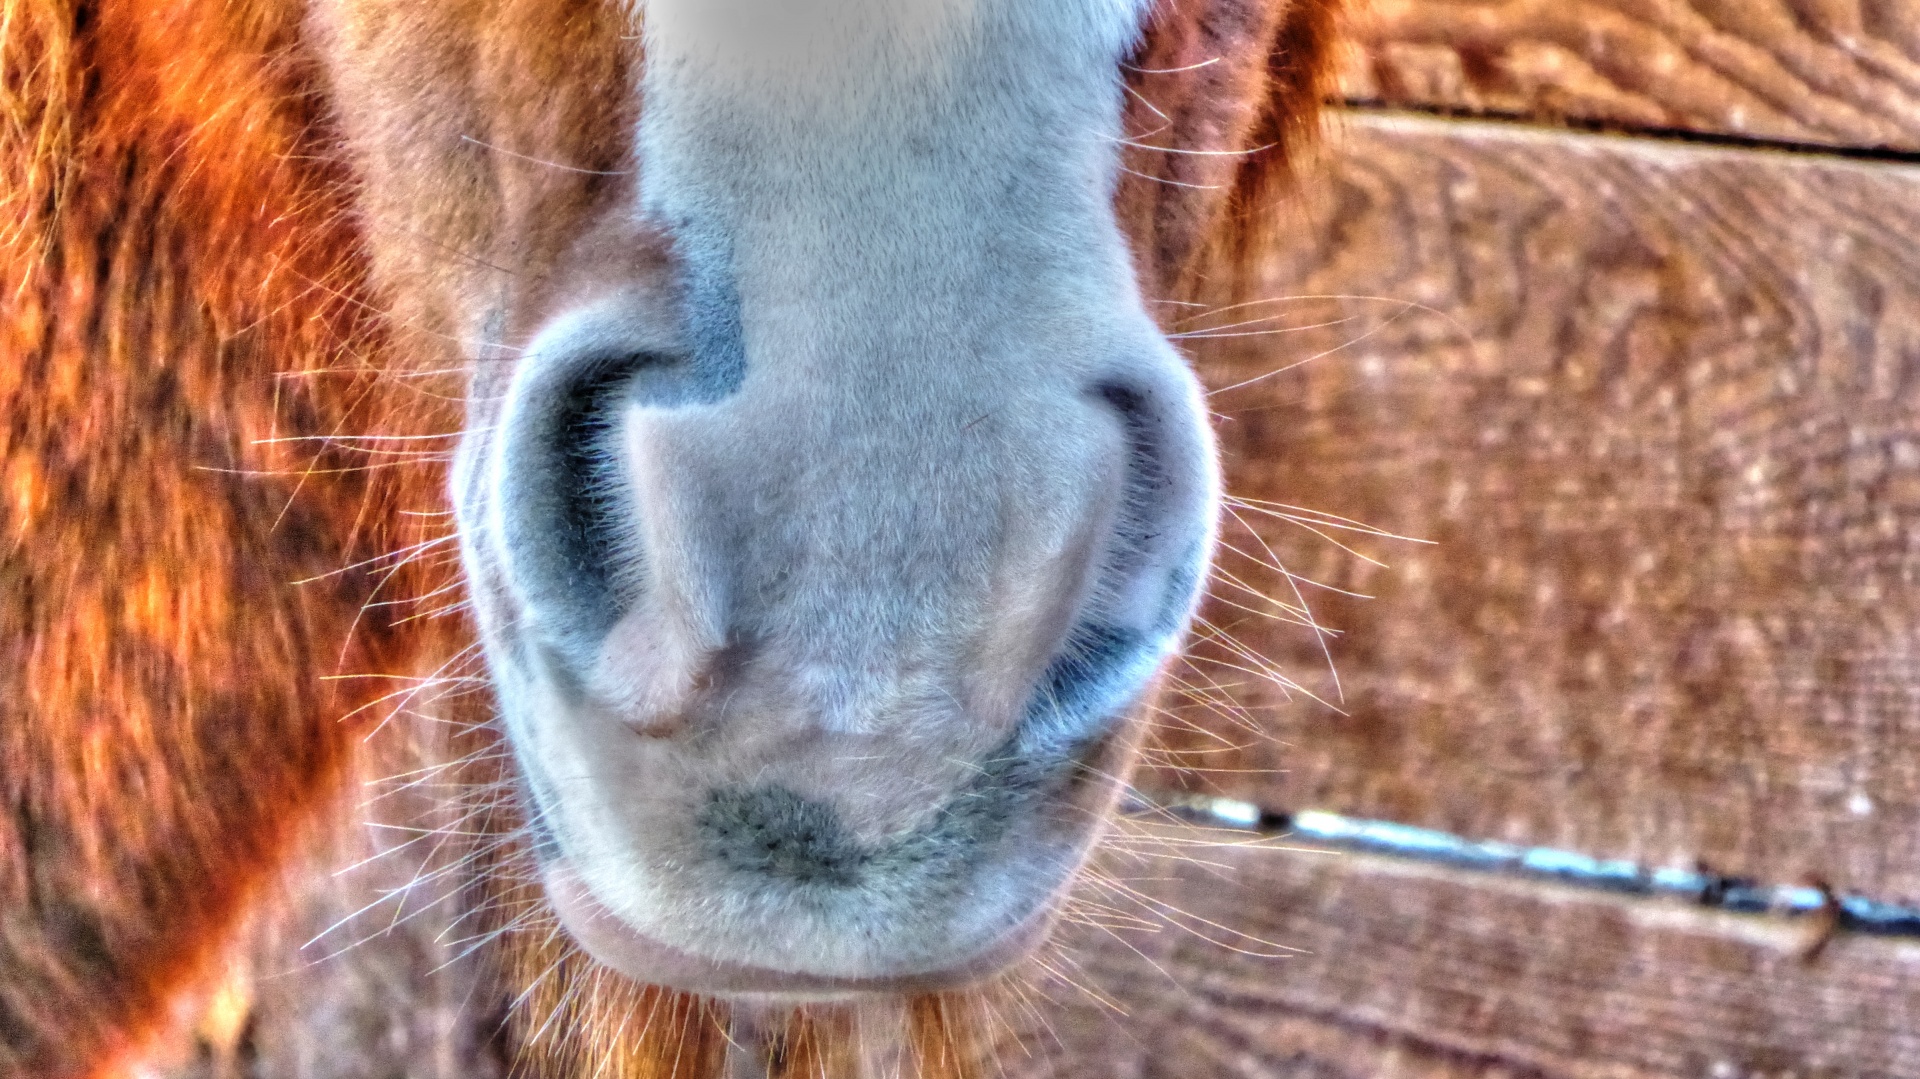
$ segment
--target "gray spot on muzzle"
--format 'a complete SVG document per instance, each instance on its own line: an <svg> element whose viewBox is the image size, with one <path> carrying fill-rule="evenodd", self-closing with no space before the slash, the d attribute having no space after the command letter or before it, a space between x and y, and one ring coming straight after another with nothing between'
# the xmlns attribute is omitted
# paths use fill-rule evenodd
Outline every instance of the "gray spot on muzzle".
<svg viewBox="0 0 1920 1079"><path fill-rule="evenodd" d="M1040 758L1022 752L1016 740L982 764L974 780L957 792L923 827L879 843L862 843L850 832L834 807L779 786L713 790L695 819L703 843L720 864L752 877L814 888L907 890L925 899L964 882L970 867L986 859L1014 823L1052 792L1072 782L1078 754L1047 754Z"/></svg>
<svg viewBox="0 0 1920 1079"><path fill-rule="evenodd" d="M746 790L712 792L697 821L715 856L732 869L761 876L790 880L796 883L854 887L874 855L851 837L833 806L804 798L783 786Z"/></svg>
<svg viewBox="0 0 1920 1079"><path fill-rule="evenodd" d="M847 827L834 807L777 785L712 790L695 819L702 843L723 866L763 881L775 880L810 888L911 890L923 899L966 880L970 867L986 859L1018 820L1073 781L1083 762L1111 730L1110 721L1139 690L1137 664L1153 650L1138 633L1082 624L1041 681L1026 721L922 827L878 843L862 843Z"/></svg>

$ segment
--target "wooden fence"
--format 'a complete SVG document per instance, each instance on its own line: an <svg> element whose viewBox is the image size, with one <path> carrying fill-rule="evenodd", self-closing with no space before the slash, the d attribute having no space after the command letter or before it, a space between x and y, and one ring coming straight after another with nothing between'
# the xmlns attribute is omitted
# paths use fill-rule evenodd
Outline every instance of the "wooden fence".
<svg viewBox="0 0 1920 1079"><path fill-rule="evenodd" d="M1095 907L1054 962L1078 967L1026 1070L1050 1076L1796 1077L1920 1075L1920 938L1850 917L1862 900L1920 908L1920 2L1888 0L1377 0L1349 69L1328 160L1249 305L1194 317L1190 330L1220 412L1237 514L1223 588L1205 614L1218 631L1162 739L1174 764L1141 778L1147 792L1219 795L1259 809L1276 835L1292 813L1314 810L1667 870L1713 882L1694 900L1536 873L1477 870L1418 852L1197 849L1177 826L1145 824L1104 863L1133 899L1193 928L1152 931ZM1752 883L1835 897L1823 910L1734 913L1716 901ZM1286 519L1282 504L1346 517L1425 544ZM1340 632L1324 642L1264 594ZM1300 684L1283 694L1264 665Z"/></svg>

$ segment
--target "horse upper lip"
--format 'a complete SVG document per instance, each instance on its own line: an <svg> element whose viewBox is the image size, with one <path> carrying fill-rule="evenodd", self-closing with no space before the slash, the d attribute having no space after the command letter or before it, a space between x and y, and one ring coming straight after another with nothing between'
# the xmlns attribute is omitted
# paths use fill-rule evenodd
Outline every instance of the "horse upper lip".
<svg viewBox="0 0 1920 1079"><path fill-rule="evenodd" d="M696 955L650 937L631 926L601 903L572 866L562 859L549 864L544 878L547 895L561 923L590 956L636 980L689 992L731 998L774 998L795 1001L817 1001L874 995L941 991L973 984L996 973L1029 954L1045 939L1054 919L1056 904L1048 901L983 950L954 965L930 971L871 977L834 976L776 969Z"/></svg>

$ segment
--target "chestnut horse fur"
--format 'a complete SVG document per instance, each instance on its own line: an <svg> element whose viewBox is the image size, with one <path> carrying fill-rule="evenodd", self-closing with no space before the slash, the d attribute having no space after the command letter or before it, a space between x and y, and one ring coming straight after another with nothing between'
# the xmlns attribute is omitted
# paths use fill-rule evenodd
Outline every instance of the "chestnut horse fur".
<svg viewBox="0 0 1920 1079"><path fill-rule="evenodd" d="M445 540L446 454L369 455L350 436L433 439L459 432L464 363L457 298L512 278L538 282L587 217L631 185L639 43L632 7L617 0L4 0L0 19L0 532L0 1075L51 1079L116 1074L177 1023L176 997L197 985L254 911L300 885L282 878L301 844L357 820L349 779L394 683L445 669L472 640L459 618L403 620L370 602L447 585L448 559L398 557ZM1334 43L1335 0L1159 0L1126 67L1128 144L1115 205L1145 296L1174 299L1233 279L1316 126ZM716 1005L627 982L540 925L505 932L490 951L496 999L518 1001L500 1037L527 1075L712 1075L726 1052ZM965 1074L966 1016L949 994L906 1004L914 1060L923 1075ZM509 841L478 850L464 902L513 913L542 903ZM843 1014L796 1017L787 1040L792 1075L831 1074L847 1052ZM484 732L487 709L469 699L444 711ZM511 837L514 809L502 804L483 827ZM643 1007L666 1018L631 1029L621 1019ZM471 782L503 783L483 760Z"/></svg>

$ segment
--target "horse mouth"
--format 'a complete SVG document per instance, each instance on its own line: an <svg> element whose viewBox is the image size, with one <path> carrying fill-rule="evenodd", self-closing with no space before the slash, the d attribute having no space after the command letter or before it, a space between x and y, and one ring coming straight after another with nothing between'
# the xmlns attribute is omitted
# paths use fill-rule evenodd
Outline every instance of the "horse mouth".
<svg viewBox="0 0 1920 1079"><path fill-rule="evenodd" d="M1048 937L1057 913L1057 902L1047 901L996 940L958 962L927 971L870 977L826 975L786 970L700 956L648 936L623 921L596 898L575 870L562 859L548 865L544 881L548 898L563 927L590 957L637 981L701 995L737 1000L760 1000L794 1004L831 1002L875 996L935 992L965 988L991 978L1028 956Z"/></svg>

